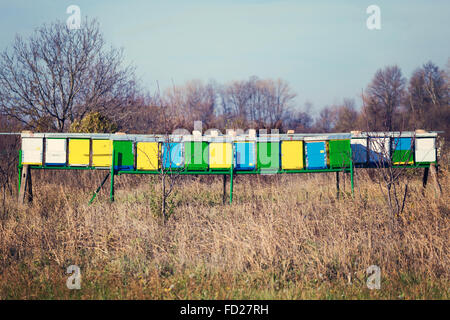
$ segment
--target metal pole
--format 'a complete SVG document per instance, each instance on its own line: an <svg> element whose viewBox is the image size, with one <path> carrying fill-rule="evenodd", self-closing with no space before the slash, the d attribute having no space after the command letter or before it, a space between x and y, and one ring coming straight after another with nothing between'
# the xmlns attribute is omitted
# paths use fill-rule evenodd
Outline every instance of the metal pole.
<svg viewBox="0 0 450 320"><path fill-rule="evenodd" d="M18 168L18 192L20 192L21 180L22 172L22 168L20 165Z"/></svg>
<svg viewBox="0 0 450 320"><path fill-rule="evenodd" d="M115 175L114 166L114 146L112 149L112 158L111 165L110 180L111 184L110 185L110 201L113 202L114 202L114 173Z"/></svg>
<svg viewBox="0 0 450 320"><path fill-rule="evenodd" d="M337 199L339 199L340 190L339 181L339 171L336 171L336 181L337 195Z"/></svg>
<svg viewBox="0 0 450 320"><path fill-rule="evenodd" d="M234 146L232 142L232 156L230 172L230 204L232 204L233 192L233 180L234 162Z"/></svg>
<svg viewBox="0 0 450 320"><path fill-rule="evenodd" d="M89 205L92 204L93 201L96 197L100 191L100 190L103 186L107 179L110 174L109 172L102 181L100 185L96 190L93 195L90 201L89 200Z"/></svg>
<svg viewBox="0 0 450 320"><path fill-rule="evenodd" d="M230 175L230 204L232 204L233 194L233 165L231 166Z"/></svg>
<svg viewBox="0 0 450 320"><path fill-rule="evenodd" d="M226 175L223 175L223 204L225 204L226 200Z"/></svg>
<svg viewBox="0 0 450 320"><path fill-rule="evenodd" d="M352 195L354 195L354 174L353 163L351 160L350 165L351 166L350 169L351 181L351 185Z"/></svg>
<svg viewBox="0 0 450 320"><path fill-rule="evenodd" d="M429 171L429 167L426 167L425 169L424 167L423 183L423 188L426 188L428 179Z"/></svg>

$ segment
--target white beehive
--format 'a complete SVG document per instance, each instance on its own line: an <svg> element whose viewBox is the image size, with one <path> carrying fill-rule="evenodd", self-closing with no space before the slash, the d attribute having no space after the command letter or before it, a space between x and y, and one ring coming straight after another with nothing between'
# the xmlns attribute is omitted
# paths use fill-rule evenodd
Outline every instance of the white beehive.
<svg viewBox="0 0 450 320"><path fill-rule="evenodd" d="M66 147L67 143L66 139L60 138L56 138L52 139L47 137L46 142L45 161L46 165L66 165L66 156L67 158Z"/></svg>
<svg viewBox="0 0 450 320"><path fill-rule="evenodd" d="M390 138L388 137L370 137L369 140L369 161L373 163L388 161L390 157Z"/></svg>
<svg viewBox="0 0 450 320"><path fill-rule="evenodd" d="M43 151L43 138L31 137L22 137L22 164L35 165L42 165Z"/></svg>
<svg viewBox="0 0 450 320"><path fill-rule="evenodd" d="M435 162L436 160L436 147L435 138L416 138L415 141L415 161L418 162Z"/></svg>

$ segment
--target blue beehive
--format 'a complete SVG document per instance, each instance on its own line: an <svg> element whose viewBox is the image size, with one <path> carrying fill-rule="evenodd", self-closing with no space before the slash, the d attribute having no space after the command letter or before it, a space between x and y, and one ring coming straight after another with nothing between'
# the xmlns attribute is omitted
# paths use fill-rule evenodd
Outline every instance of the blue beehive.
<svg viewBox="0 0 450 320"><path fill-rule="evenodd" d="M254 170L256 167L256 142L235 142L235 170Z"/></svg>
<svg viewBox="0 0 450 320"><path fill-rule="evenodd" d="M184 166L184 161L183 154L182 143L163 143L162 162L164 168L180 168Z"/></svg>
<svg viewBox="0 0 450 320"><path fill-rule="evenodd" d="M399 138L393 138L391 141L392 147L391 145L392 150L411 150L412 144L412 138L410 137L403 137Z"/></svg>
<svg viewBox="0 0 450 320"><path fill-rule="evenodd" d="M412 141L412 137L402 137L396 138L391 139L391 144L392 160L395 165L401 164L412 164L413 162Z"/></svg>
<svg viewBox="0 0 450 320"><path fill-rule="evenodd" d="M352 138L351 141L352 159L354 164L366 164L368 160L368 156L369 152L368 147L368 142L367 138Z"/></svg>
<svg viewBox="0 0 450 320"><path fill-rule="evenodd" d="M321 141L319 142L306 142L306 161L307 169L327 169L327 160L326 141Z"/></svg>

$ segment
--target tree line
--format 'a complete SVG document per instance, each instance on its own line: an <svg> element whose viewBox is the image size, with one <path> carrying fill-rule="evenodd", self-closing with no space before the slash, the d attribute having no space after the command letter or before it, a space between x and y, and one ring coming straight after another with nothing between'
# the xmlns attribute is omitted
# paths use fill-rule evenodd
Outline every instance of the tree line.
<svg viewBox="0 0 450 320"><path fill-rule="evenodd" d="M194 121L202 121L203 129L214 128L222 130L229 128L278 129L282 132L291 129L297 132L347 132L353 130L377 131L430 130L443 130L448 138L450 121L449 92L450 58L444 70L430 61L417 68L408 80L397 65L387 66L376 71L371 81L357 98L344 98L340 104L324 107L316 117L312 116L313 105L307 102L302 105L298 103L299 98L288 82L282 79L263 79L253 76L246 79L222 83L194 80L151 93L143 87L135 75L135 68L124 64L123 51L107 46L101 33L97 20L85 20L80 30L69 30L63 21L41 26L27 39L17 36L12 45L0 54L0 119L1 131L29 129L36 131L55 132L76 131L80 132L117 130L133 133L158 133L171 132L177 128L193 129ZM362 102L359 108L356 101Z"/></svg>

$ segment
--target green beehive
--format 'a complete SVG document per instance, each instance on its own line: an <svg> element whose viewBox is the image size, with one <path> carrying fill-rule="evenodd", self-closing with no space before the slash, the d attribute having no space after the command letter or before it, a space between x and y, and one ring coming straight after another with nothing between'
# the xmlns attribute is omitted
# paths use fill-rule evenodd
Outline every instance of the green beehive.
<svg viewBox="0 0 450 320"><path fill-rule="evenodd" d="M392 153L392 162L395 164L413 164L413 155L412 150L393 150Z"/></svg>
<svg viewBox="0 0 450 320"><path fill-rule="evenodd" d="M116 140L113 142L114 154L114 169L119 170L133 170L134 164L133 141L126 141Z"/></svg>
<svg viewBox="0 0 450 320"><path fill-rule="evenodd" d="M208 142L185 142L185 166L186 170L191 171L204 171L208 169Z"/></svg>
<svg viewBox="0 0 450 320"><path fill-rule="evenodd" d="M264 172L271 173L275 173L279 170L280 164L280 142L257 142L257 167L263 174Z"/></svg>
<svg viewBox="0 0 450 320"><path fill-rule="evenodd" d="M329 162L331 168L336 168L349 167L351 162L351 149L350 140L329 140Z"/></svg>

